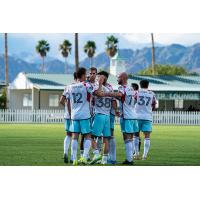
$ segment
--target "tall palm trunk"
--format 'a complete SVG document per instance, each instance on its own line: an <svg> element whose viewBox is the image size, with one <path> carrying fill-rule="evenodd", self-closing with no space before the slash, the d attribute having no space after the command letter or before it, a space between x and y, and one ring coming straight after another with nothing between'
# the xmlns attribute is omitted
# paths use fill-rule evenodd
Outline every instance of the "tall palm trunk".
<svg viewBox="0 0 200 200"><path fill-rule="evenodd" d="M155 51L154 40L154 36L152 32L151 34L152 48L152 75L155 75Z"/></svg>
<svg viewBox="0 0 200 200"><path fill-rule="evenodd" d="M78 71L79 65L79 58L78 45L78 33L75 33L75 70Z"/></svg>
<svg viewBox="0 0 200 200"><path fill-rule="evenodd" d="M9 84L8 69L8 38L7 33L4 34L5 40L5 52L4 56L5 62L5 77L6 91L6 105L5 107L7 110L8 106L8 88Z"/></svg>
<svg viewBox="0 0 200 200"><path fill-rule="evenodd" d="M65 60L65 73L68 74L67 59L66 57Z"/></svg>
<svg viewBox="0 0 200 200"><path fill-rule="evenodd" d="M44 57L42 57L42 64L41 73L44 73Z"/></svg>
<svg viewBox="0 0 200 200"><path fill-rule="evenodd" d="M90 57L90 67L94 66L93 65L93 57Z"/></svg>

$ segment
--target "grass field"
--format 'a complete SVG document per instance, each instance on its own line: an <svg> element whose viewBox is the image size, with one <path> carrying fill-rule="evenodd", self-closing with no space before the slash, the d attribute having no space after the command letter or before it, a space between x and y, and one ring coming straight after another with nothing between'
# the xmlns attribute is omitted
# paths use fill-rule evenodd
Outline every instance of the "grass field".
<svg viewBox="0 0 200 200"><path fill-rule="evenodd" d="M63 125L59 124L43 125L15 124L0 124L0 165L9 166L64 166L62 157L63 155L63 140L65 135ZM170 166L171 165L200 165L200 126L154 126L154 127L151 139L151 147L148 160L144 161L140 160L135 162L135 165L151 166L164 165ZM124 161L125 155L124 146L119 126L115 126L115 130L117 141L117 161L120 162Z"/></svg>

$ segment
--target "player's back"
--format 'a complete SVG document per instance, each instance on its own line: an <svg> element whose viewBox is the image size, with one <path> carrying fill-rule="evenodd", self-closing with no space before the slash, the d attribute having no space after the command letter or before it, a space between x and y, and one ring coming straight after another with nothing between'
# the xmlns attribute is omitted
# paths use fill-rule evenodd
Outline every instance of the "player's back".
<svg viewBox="0 0 200 200"><path fill-rule="evenodd" d="M151 91L146 89L140 89L138 92L136 97L135 112L137 116L137 119L148 120L152 121L152 105L156 103L156 100L154 92Z"/></svg>
<svg viewBox="0 0 200 200"><path fill-rule="evenodd" d="M120 108L121 112L123 115L122 117L125 119L136 119L135 113L134 111L135 97L136 93L133 89L132 87L128 86L119 86L118 91L122 93L123 95L120 102Z"/></svg>
<svg viewBox="0 0 200 200"><path fill-rule="evenodd" d="M69 95L71 110L71 119L72 119L76 120L87 119L91 117L90 112L89 103L90 99L90 95L87 90L87 83L82 82L78 82L78 83L73 84L69 86Z"/></svg>

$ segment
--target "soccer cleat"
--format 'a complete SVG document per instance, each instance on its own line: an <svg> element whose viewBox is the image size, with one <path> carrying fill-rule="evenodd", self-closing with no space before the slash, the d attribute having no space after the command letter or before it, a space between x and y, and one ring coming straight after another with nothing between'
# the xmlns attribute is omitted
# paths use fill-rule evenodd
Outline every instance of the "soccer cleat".
<svg viewBox="0 0 200 200"><path fill-rule="evenodd" d="M76 160L74 160L73 163L74 166L77 166L78 165L78 161Z"/></svg>
<svg viewBox="0 0 200 200"><path fill-rule="evenodd" d="M91 162L88 164L91 164L92 165L96 163L100 160L101 160L102 156L100 155L95 155Z"/></svg>
<svg viewBox="0 0 200 200"><path fill-rule="evenodd" d="M133 165L135 163L133 161L129 162L130 161L126 160L121 164L126 165Z"/></svg>
<svg viewBox="0 0 200 200"><path fill-rule="evenodd" d="M70 164L73 164L73 160L70 159Z"/></svg>
<svg viewBox="0 0 200 200"><path fill-rule="evenodd" d="M63 159L64 157L64 163L66 163L67 165L68 161L68 155L66 154L65 153Z"/></svg>
<svg viewBox="0 0 200 200"><path fill-rule="evenodd" d="M101 161L101 165L107 165L109 163L107 161L103 160Z"/></svg>
<svg viewBox="0 0 200 200"><path fill-rule="evenodd" d="M133 158L136 160L140 160L141 159L139 155L134 154Z"/></svg>
<svg viewBox="0 0 200 200"><path fill-rule="evenodd" d="M142 159L143 160L147 160L147 156L143 156Z"/></svg>
<svg viewBox="0 0 200 200"><path fill-rule="evenodd" d="M112 165L116 165L117 163L117 161L108 160L108 164Z"/></svg>
<svg viewBox="0 0 200 200"><path fill-rule="evenodd" d="M87 165L88 164L87 160L82 157L81 157L79 161L78 162L82 164Z"/></svg>
<svg viewBox="0 0 200 200"><path fill-rule="evenodd" d="M97 164L101 164L101 162L103 161L99 160L95 163Z"/></svg>

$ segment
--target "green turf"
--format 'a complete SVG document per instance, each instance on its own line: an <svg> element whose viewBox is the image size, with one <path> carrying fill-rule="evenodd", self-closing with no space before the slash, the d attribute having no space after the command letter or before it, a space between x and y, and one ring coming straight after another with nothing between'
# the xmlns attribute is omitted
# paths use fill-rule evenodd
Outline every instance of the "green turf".
<svg viewBox="0 0 200 200"><path fill-rule="evenodd" d="M62 166L64 165L62 157L63 155L63 140L65 135L64 132L63 125L59 124L44 125L14 124L0 124L0 165L13 166L29 166L33 165L38 166ZM153 166L158 165L200 165L200 126L154 126L153 132L151 136L151 147L148 160L144 161L140 160L135 162L135 165ZM115 130L117 141L117 159L120 163L124 160L125 156L124 146L121 133L120 132L119 126L115 126Z"/></svg>

